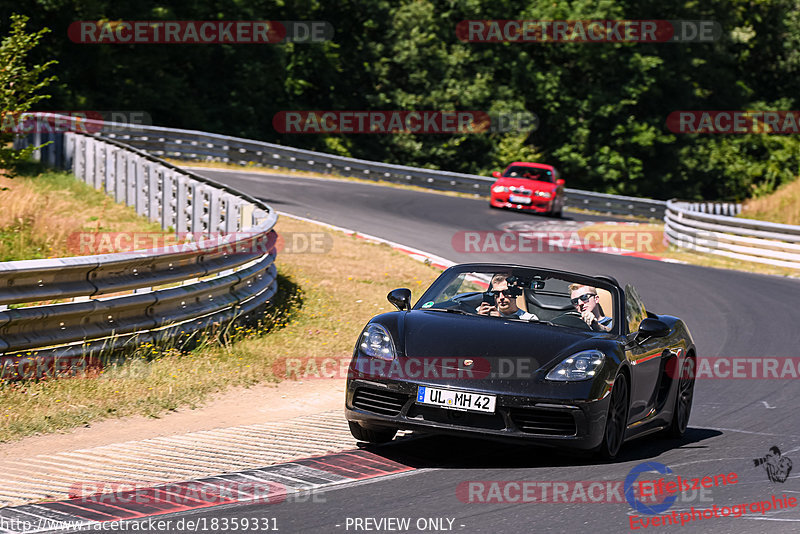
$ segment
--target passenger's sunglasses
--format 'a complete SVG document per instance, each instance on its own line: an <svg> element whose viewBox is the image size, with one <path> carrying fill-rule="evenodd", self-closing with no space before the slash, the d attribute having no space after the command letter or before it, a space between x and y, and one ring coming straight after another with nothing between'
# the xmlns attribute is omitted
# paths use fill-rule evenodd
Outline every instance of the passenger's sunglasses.
<svg viewBox="0 0 800 534"><path fill-rule="evenodd" d="M579 301L588 302L591 297L596 296L596 294L584 294L580 296L575 298L570 299L573 306L577 306L579 302Z"/></svg>

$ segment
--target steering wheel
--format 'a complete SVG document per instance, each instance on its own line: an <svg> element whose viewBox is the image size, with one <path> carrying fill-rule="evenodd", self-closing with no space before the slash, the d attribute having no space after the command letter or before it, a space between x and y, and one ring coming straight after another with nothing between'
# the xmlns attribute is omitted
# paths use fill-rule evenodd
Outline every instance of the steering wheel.
<svg viewBox="0 0 800 534"><path fill-rule="evenodd" d="M450 300L451 303L455 304L455 306L446 306L449 307L453 307L469 313L477 313L476 309L480 304L483 293L479 292L471 292L454 295Z"/></svg>
<svg viewBox="0 0 800 534"><path fill-rule="evenodd" d="M592 329L583 319L580 313L576 311L569 311L550 320L550 322L554 324L562 325L577 328Z"/></svg>

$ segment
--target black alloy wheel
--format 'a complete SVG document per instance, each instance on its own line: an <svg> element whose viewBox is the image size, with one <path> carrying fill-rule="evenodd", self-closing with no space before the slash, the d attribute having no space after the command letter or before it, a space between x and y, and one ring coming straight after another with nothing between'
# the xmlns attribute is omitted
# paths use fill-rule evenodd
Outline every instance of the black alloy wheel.
<svg viewBox="0 0 800 534"><path fill-rule="evenodd" d="M598 451L601 457L611 460L617 456L624 440L627 425L629 398L627 380L624 374L620 373L615 380L613 385L605 427L603 440Z"/></svg>
<svg viewBox="0 0 800 534"><path fill-rule="evenodd" d="M682 366L678 384L672 422L668 430L668 435L673 438L681 438L687 429L692 407L693 397L693 393L695 382L695 369L696 363L694 357L687 357Z"/></svg>

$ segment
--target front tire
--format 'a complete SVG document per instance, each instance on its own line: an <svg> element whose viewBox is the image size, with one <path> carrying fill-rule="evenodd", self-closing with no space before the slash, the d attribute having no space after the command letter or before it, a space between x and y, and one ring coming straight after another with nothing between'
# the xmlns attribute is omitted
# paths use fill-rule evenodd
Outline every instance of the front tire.
<svg viewBox="0 0 800 534"><path fill-rule="evenodd" d="M604 432L603 440L596 452L603 458L609 460L615 459L618 454L624 440L627 425L629 402L629 394L626 376L620 373L615 380L612 390Z"/></svg>
<svg viewBox="0 0 800 534"><path fill-rule="evenodd" d="M679 379L676 394L676 398L671 425L666 431L666 437L677 439L682 438L687 428L692 406L695 380L695 368L696 364L693 357L687 357L684 361L679 375Z"/></svg>
<svg viewBox="0 0 800 534"><path fill-rule="evenodd" d="M379 444L391 441L394 437L398 429L371 429L365 428L355 422L348 421L350 431L354 438L358 440L373 444Z"/></svg>

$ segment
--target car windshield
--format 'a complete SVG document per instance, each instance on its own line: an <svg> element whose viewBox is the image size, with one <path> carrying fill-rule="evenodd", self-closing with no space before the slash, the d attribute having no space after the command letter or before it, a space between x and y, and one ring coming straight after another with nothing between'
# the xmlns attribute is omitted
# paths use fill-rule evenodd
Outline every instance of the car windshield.
<svg viewBox="0 0 800 534"><path fill-rule="evenodd" d="M553 183L553 174L551 170L522 166L511 166L503 174L504 177L520 178L524 178L541 181Z"/></svg>
<svg viewBox="0 0 800 534"><path fill-rule="evenodd" d="M466 270L455 267L447 270L436 280L415 305L414 309L452 312L461 314L535 322L546 322L561 326L582 330L604 332L615 331L615 317L619 290L609 282L575 274L514 266L491 265Z"/></svg>

